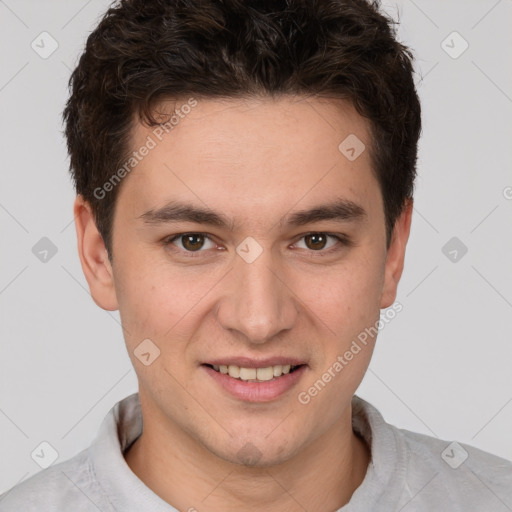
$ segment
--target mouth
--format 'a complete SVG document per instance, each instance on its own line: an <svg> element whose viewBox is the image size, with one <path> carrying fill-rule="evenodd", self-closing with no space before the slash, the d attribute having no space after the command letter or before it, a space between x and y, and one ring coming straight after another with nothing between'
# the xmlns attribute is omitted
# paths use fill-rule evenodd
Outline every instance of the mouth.
<svg viewBox="0 0 512 512"><path fill-rule="evenodd" d="M297 386L308 370L308 365L300 361L281 358L275 358L271 360L259 361L243 358L237 358L236 362L244 366L234 365L234 361L226 361L214 361L199 365L213 381L219 390L231 397L243 402L266 403L285 398L292 389Z"/></svg>
<svg viewBox="0 0 512 512"><path fill-rule="evenodd" d="M263 367L243 367L231 364L229 365L225 365L209 364L207 363L202 365L210 368L216 372L244 382L269 382L277 380L281 378L285 375L291 374L306 364L287 364L271 365Z"/></svg>

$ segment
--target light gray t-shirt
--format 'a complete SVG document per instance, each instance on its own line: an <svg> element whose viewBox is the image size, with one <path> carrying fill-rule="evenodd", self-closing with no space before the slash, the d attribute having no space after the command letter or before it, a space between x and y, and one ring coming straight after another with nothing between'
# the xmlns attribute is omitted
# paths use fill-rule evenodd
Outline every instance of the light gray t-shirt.
<svg viewBox="0 0 512 512"><path fill-rule="evenodd" d="M371 460L364 480L354 493L349 503L337 512L512 512L512 462L500 458L464 444L452 443L398 428L386 423L380 413L369 403L356 396L353 399L353 427L366 441L371 448ZM55 464L24 481L0 496L0 512L177 512L175 508L161 499L132 472L123 457L123 453L142 433L142 418L138 392L118 402L110 411L104 420L97 436L91 446L67 461Z"/></svg>

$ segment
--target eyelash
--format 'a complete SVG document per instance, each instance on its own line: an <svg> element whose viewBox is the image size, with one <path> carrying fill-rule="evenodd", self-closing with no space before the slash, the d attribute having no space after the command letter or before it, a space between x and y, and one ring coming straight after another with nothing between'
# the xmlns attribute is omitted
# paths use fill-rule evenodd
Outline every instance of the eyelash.
<svg viewBox="0 0 512 512"><path fill-rule="evenodd" d="M312 250L308 250L308 252L315 254L319 256L324 256L333 252L337 252L344 246L349 247L354 245L350 238L344 235L337 235L330 233L318 231L312 231L302 235L295 243L310 235L317 234L328 236L337 240L338 244L326 250L322 249L317 251ZM188 251L177 248L173 248L175 240L187 235L200 235L213 242L213 241L207 233L199 232L184 232L166 238L161 242L165 247L169 247L173 252L177 252L188 257L197 257L207 251L203 250L193 251Z"/></svg>

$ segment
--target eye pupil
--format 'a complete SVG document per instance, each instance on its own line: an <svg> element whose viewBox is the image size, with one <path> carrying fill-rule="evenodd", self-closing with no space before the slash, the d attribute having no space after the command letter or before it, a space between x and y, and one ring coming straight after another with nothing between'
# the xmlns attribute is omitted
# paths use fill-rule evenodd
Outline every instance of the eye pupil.
<svg viewBox="0 0 512 512"><path fill-rule="evenodd" d="M325 247L326 241L326 237L324 234L320 233L313 233L315 234L310 234L305 236L305 241L307 246L312 249L322 249ZM307 242L311 241L312 242L312 246Z"/></svg>
<svg viewBox="0 0 512 512"><path fill-rule="evenodd" d="M204 239L203 235L199 234L190 234L186 235L183 235L182 239L183 241L183 246L188 250L189 250L193 251L201 248L203 243L204 243Z"/></svg>

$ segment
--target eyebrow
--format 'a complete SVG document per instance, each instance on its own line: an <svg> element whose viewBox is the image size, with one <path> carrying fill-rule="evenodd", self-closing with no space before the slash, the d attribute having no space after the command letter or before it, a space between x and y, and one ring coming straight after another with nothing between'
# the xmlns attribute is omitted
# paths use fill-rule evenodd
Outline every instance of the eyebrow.
<svg viewBox="0 0 512 512"><path fill-rule="evenodd" d="M139 216L146 225L156 225L183 221L213 226L233 231L235 223L223 214L205 207L200 207L187 203L176 201L171 201L159 209L151 209ZM348 199L339 198L326 204L316 206L309 209L297 211L282 218L278 224L281 228L285 225L292 227L296 227L326 220L332 220L340 222L360 222L368 217L366 210L360 205Z"/></svg>

